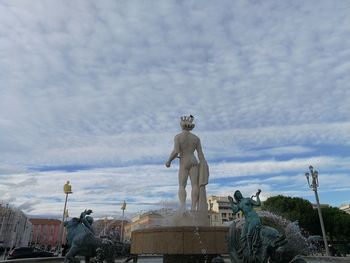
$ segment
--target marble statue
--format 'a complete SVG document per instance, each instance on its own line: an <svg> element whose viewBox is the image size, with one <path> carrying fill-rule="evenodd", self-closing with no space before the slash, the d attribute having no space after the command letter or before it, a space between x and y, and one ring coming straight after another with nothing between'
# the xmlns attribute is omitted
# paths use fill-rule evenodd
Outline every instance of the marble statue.
<svg viewBox="0 0 350 263"><path fill-rule="evenodd" d="M192 190L191 191L191 211L207 211L206 185L208 184L209 172L208 166L203 153L200 139L190 131L196 126L193 122L194 118L191 114L190 116L181 117L180 125L182 129L182 132L176 135L174 139L174 148L165 164L168 169L171 165L171 162L176 158L180 158L179 173L178 172L179 186L178 195L180 202L180 210L186 210L186 188L188 177L190 178ZM195 150L197 153L199 161L197 159L194 154Z"/></svg>
<svg viewBox="0 0 350 263"><path fill-rule="evenodd" d="M238 229L234 223L231 225L229 233L229 250L231 261L233 263L253 263L278 262L276 259L276 250L287 242L285 235L280 235L278 231L272 227L264 226L262 224L259 216L253 208L261 205L260 198L261 189L259 189L254 197L247 198L243 197L240 191L238 189L234 194L235 201L230 195L228 198L230 202L233 213L235 214L240 211L242 211L244 215L244 224L242 229ZM256 196L256 200L252 199Z"/></svg>

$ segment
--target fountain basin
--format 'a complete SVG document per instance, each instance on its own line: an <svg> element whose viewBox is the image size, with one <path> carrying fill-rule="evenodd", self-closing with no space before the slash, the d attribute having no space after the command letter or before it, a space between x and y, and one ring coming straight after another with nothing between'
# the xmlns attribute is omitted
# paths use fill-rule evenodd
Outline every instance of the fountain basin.
<svg viewBox="0 0 350 263"><path fill-rule="evenodd" d="M300 256L290 262L292 263L349 263L350 261L350 257L338 257L320 256Z"/></svg>
<svg viewBox="0 0 350 263"><path fill-rule="evenodd" d="M30 258L16 259L0 261L0 263L37 263L63 263L64 261L64 257L44 257L42 258Z"/></svg>
<svg viewBox="0 0 350 263"><path fill-rule="evenodd" d="M169 226L165 227L155 227L133 231L131 237L131 254L138 255L156 254L163 255L208 255L227 254L228 250L226 238L228 234L228 227L208 227L204 226L200 227L184 226Z"/></svg>

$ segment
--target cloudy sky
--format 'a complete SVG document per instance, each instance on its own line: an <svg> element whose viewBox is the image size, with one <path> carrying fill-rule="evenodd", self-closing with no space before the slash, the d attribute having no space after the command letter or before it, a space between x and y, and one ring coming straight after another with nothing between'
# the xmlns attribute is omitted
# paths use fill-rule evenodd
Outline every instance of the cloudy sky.
<svg viewBox="0 0 350 263"><path fill-rule="evenodd" d="M70 179L74 193L69 196L68 208L72 216L78 215L82 209L91 208L97 216L121 216L120 203L126 200L128 213L175 206L177 199L177 160L169 170L163 165L172 149L174 135L179 132L179 117L188 114L195 115L196 127L193 131L201 138L205 155L210 167L210 180L207 190L209 195L231 195L237 188L249 196L261 188L263 198L279 194L302 197L314 202L313 192L308 189L304 174L311 163L320 173L320 202L337 206L350 201L350 1L315 0L305 1L242 0L202 1L113 1L1 0L0 5L0 199L22 209L29 215L61 216L64 202L63 184Z"/></svg>

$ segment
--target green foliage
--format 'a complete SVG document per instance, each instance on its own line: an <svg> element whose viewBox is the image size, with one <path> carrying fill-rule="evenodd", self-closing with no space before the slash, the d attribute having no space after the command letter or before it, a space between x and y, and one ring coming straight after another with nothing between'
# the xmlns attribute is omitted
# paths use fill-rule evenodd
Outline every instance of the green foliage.
<svg viewBox="0 0 350 263"><path fill-rule="evenodd" d="M293 221L298 221L300 226L309 233L315 235L322 235L320 225L317 209L313 209L311 202L304 199L295 197L288 197L280 195L278 196L270 197L262 204L262 209L269 211ZM350 241L350 215L334 207L321 208L327 235L332 240L346 240Z"/></svg>
<svg viewBox="0 0 350 263"><path fill-rule="evenodd" d="M288 219L292 221L298 221L300 226L304 229L306 229L311 232L314 233L318 232L319 224L315 224L315 217L317 220L317 211L314 210L310 202L301 198L294 198L280 195L278 196L270 197L263 203L262 208L263 209L274 213Z"/></svg>
<svg viewBox="0 0 350 263"><path fill-rule="evenodd" d="M326 230L331 240L335 239L336 240L350 240L350 215L334 207L329 207L325 208L322 208L322 213Z"/></svg>

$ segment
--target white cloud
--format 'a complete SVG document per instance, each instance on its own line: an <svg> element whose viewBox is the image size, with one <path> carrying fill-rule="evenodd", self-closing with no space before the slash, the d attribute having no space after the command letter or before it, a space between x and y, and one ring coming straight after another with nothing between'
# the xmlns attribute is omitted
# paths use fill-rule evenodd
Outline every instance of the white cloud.
<svg viewBox="0 0 350 263"><path fill-rule="evenodd" d="M34 169L46 166L128 167L119 171L118 184L103 171L94 169L85 171L93 178L97 176L110 188L84 191L85 195L73 195L87 201L106 192L112 194L115 188L123 199L136 191L138 202L143 194L146 202L159 202L156 197L144 192L143 183L154 191L155 195L174 190L177 176L167 177L150 186L142 177L133 177L133 184L125 183L130 174L153 173L159 169L144 164L162 164L171 150L173 136L178 130L178 116L191 113L196 117L196 132L201 137L207 159L212 163L212 178L220 179L232 176L257 176L290 172L302 172L309 163L331 172L341 173L348 169L350 117L349 60L350 34L348 8L346 2L310 1L277 2L273 1L224 1L218 3L191 1L141 2L89 1L37 1L31 3L21 1L0 1L0 160L0 190L6 200L15 200L16 204L26 204L28 197L6 192L7 186L36 179L37 183L32 188L43 192L38 198L49 196L44 192L51 188L44 180L65 180L67 172L29 173ZM37 213L55 213L54 201L42 201L33 211ZM81 176L79 172L70 174L86 187L99 183ZM52 198L61 198L58 190L50 194ZM260 182L266 187L273 182ZM271 193L276 190L269 185ZM76 201L76 207L83 206Z"/></svg>
<svg viewBox="0 0 350 263"><path fill-rule="evenodd" d="M178 179L176 165L170 169L166 169L164 165L137 165L114 168L100 168L70 172L60 171L51 171L28 174L16 174L6 176L4 182L0 181L0 194L32 215L38 215L42 214L58 216L63 206L64 199L63 186L66 180L70 181L73 187L73 193L69 197L69 211L72 216L87 208L93 209L97 217L106 216L120 216L120 206L124 199L128 202L128 214L142 210L155 209L163 207L173 207L177 200ZM280 194L312 198L312 193L308 188L303 173L299 173L307 168L307 159L301 159L290 162L278 161L270 161L248 162L241 170L242 163L210 164L211 178L207 187L208 195L232 195L235 190L240 189L244 195L249 196L255 193L258 189L262 189L262 200L270 196ZM341 158L328 160L324 158L319 160L323 172L320 175L320 191L323 195L327 193L342 192L347 193L350 189L350 177L345 173L332 174L325 171L334 170L339 165L349 161ZM338 205L330 196L322 200L333 205ZM187 191L190 191L190 185L188 181ZM315 164L318 160L313 160Z"/></svg>

